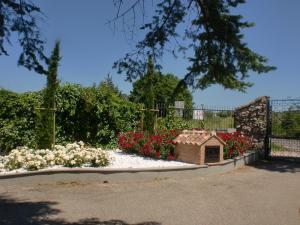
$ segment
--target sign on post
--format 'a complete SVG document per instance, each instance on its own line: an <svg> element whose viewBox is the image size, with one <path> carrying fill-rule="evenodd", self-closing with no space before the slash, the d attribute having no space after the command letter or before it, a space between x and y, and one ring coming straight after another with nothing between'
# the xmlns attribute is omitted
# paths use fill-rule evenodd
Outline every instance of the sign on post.
<svg viewBox="0 0 300 225"><path fill-rule="evenodd" d="M193 110L193 119L196 120L203 120L204 118L204 111L202 110Z"/></svg>
<svg viewBox="0 0 300 225"><path fill-rule="evenodd" d="M176 116L177 115L179 117L183 117L183 110L185 106L184 101L175 101Z"/></svg>
<svg viewBox="0 0 300 225"><path fill-rule="evenodd" d="M184 101L175 101L175 108L178 109L184 109L185 103L184 105Z"/></svg>

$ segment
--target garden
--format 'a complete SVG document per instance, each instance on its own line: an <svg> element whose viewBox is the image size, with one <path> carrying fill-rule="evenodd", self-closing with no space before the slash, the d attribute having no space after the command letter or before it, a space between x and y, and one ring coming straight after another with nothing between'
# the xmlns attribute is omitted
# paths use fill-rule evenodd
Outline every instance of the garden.
<svg viewBox="0 0 300 225"><path fill-rule="evenodd" d="M190 163L175 161L175 152L176 144L174 140L183 130L202 129L212 128L213 120L201 121L195 128L195 123L188 122L169 107L165 114L158 119L157 114L158 109L154 106L159 102L166 104L171 104L175 101L181 101L185 103L187 109L192 109L192 95L186 86L174 97L174 92L180 80L172 75L163 75L156 72L151 57L149 57L146 74L134 84L134 88L130 96L122 94L109 77L97 85L86 87L76 84L67 83L60 85L57 79L57 68L59 60L59 43L56 43L49 65L46 88L40 91L19 94L1 88L0 103L1 107L0 116L0 173L17 172L69 167L74 168L82 167L107 168L134 168L157 167L190 166ZM216 133L224 142L224 159L229 159L241 156L248 150L252 148L251 139L238 132L230 133ZM166 79L165 88L170 84L168 91L158 86ZM208 119L217 116L213 113L206 113ZM227 115L220 117L226 119L231 117Z"/></svg>
<svg viewBox="0 0 300 225"><path fill-rule="evenodd" d="M173 140L183 131L179 129L169 129L150 131L125 131L116 134L112 139L113 141L107 145L94 144L99 147L93 147L93 142L85 144L81 141L72 143L68 143L64 140L68 144L56 144L50 149L40 149L25 146L16 148L7 152L0 157L0 170L3 174L28 171L63 168L67 167L72 168L85 168L89 167L100 168L134 168L161 167L159 168L174 166L192 166L189 163L174 161L176 142ZM231 133L223 132L216 133L226 144L224 147L224 159L232 159L243 155L248 150L252 149L252 144L251 139L238 132Z"/></svg>

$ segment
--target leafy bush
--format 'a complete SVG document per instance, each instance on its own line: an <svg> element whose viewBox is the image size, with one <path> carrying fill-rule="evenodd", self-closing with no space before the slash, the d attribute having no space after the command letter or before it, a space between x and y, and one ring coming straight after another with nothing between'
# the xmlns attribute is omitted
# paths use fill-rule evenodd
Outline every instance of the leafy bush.
<svg viewBox="0 0 300 225"><path fill-rule="evenodd" d="M175 146L175 143L173 143L173 139L179 135L179 131L175 130L164 130L160 131L156 131L155 135L148 132L127 132L119 135L119 146L124 152L133 153L148 157L166 159L170 160L173 159Z"/></svg>
<svg viewBox="0 0 300 225"><path fill-rule="evenodd" d="M57 122L58 126L57 131L57 137L58 141L63 143L81 140L92 145L107 145L114 141L117 136L117 133L124 132L135 129L138 124L140 114L139 105L132 103L125 99L118 93L114 92L108 85L103 84L97 87L92 87L84 88L79 85L68 84L59 89L57 97L57 106L58 110L57 115Z"/></svg>
<svg viewBox="0 0 300 225"><path fill-rule="evenodd" d="M241 156L248 150L252 147L252 143L250 138L241 134L240 132L235 132L233 133L220 133L216 134L227 144L224 147L224 159L233 158L239 156Z"/></svg>
<svg viewBox="0 0 300 225"><path fill-rule="evenodd" d="M191 129L193 128L193 124L186 120L177 116L174 109L168 109L168 110L167 114L165 118L160 118L158 121L158 129L160 130L164 130L164 129L168 130L173 129L180 130L187 129Z"/></svg>
<svg viewBox="0 0 300 225"><path fill-rule="evenodd" d="M93 146L103 146L116 144L117 133L136 129L140 120L140 105L130 102L120 93L115 90L107 83L104 82L98 86L89 87L73 84L67 84L57 89L56 102L57 109L56 116L56 143L64 144L81 140ZM10 150L20 146L27 146L31 148L36 148L36 108L41 105L43 92L36 92L19 94L4 90L0 90L0 154L7 154Z"/></svg>
<svg viewBox="0 0 300 225"><path fill-rule="evenodd" d="M39 150L35 150L25 147L20 147L11 151L9 155L0 158L0 170L13 170L22 168L28 170L38 170L49 166L60 165L68 167L78 167L85 166L100 167L105 166L109 164L109 159L106 153L100 149L94 148L85 147L83 141L78 143L68 144L65 146L55 145L53 150L43 149Z"/></svg>
<svg viewBox="0 0 300 225"><path fill-rule="evenodd" d="M30 92L22 94L19 94L8 91L2 89L0 92L0 155L3 154L8 153L9 151L17 146L22 146L26 145L33 148L36 144L35 131L35 108L40 100L39 94Z"/></svg>
<svg viewBox="0 0 300 225"><path fill-rule="evenodd" d="M277 136L286 136L292 138L299 139L300 137L300 106L295 105L288 108L288 110L279 112L272 112L272 133Z"/></svg>

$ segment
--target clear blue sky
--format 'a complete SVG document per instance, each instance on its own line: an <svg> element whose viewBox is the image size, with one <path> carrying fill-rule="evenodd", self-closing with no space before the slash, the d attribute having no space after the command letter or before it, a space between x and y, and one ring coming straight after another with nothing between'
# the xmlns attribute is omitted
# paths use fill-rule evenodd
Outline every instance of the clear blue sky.
<svg viewBox="0 0 300 225"><path fill-rule="evenodd" d="M123 92L129 93L131 89L131 84L124 81L125 76L116 74L112 67L113 62L124 55L131 47L121 31L114 31L105 23L114 16L116 11L111 0L71 0L35 0L46 15L45 21L41 26L43 34L47 40L46 48L49 55L56 39L62 40L62 59L59 71L59 77L62 82L70 82L79 83L85 86L100 82L109 73L113 76L113 80ZM256 23L256 27L248 29L245 33L249 46L259 53L269 58L270 64L276 66L277 70L264 75L251 74L250 80L256 84L248 90L246 94L234 91L226 90L218 86L211 87L203 91L197 90L193 92L195 104L234 106L245 103L259 96L266 95L276 99L290 97L295 98L300 97L299 85L300 81L300 16L299 12L300 6L300 0L249 0L236 11L244 15L245 19ZM17 60L20 52L18 46L14 43L9 49L10 57L0 56L0 87L19 92L39 90L45 85L45 77L17 66ZM164 72L173 73L181 77L186 73L187 62L181 58L175 59L167 55L163 60Z"/></svg>

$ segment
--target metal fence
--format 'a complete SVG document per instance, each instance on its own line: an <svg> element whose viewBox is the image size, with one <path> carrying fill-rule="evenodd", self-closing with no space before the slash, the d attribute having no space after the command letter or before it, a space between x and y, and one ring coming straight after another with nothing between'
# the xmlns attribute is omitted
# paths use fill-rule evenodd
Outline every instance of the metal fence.
<svg viewBox="0 0 300 225"><path fill-rule="evenodd" d="M286 99L282 100L270 100L270 108L271 116L270 120L271 126L271 135L270 139L271 151L271 156L278 157L300 157L300 99Z"/></svg>
<svg viewBox="0 0 300 225"><path fill-rule="evenodd" d="M203 129L210 130L227 130L234 129L234 116L233 118L234 111L234 107L208 106L203 105L199 106L195 106L188 108L177 108L173 106L167 106L163 104L157 104L158 114L158 119L167 119L167 117L172 111L178 121L182 121L188 124L189 128Z"/></svg>

